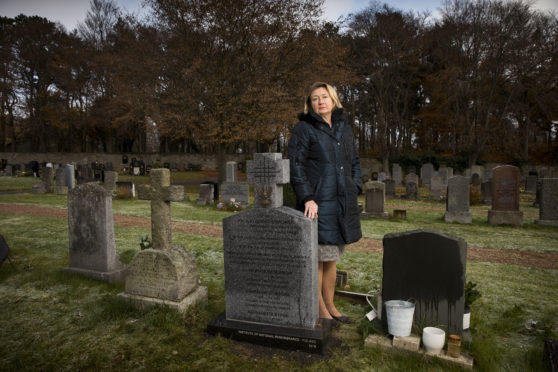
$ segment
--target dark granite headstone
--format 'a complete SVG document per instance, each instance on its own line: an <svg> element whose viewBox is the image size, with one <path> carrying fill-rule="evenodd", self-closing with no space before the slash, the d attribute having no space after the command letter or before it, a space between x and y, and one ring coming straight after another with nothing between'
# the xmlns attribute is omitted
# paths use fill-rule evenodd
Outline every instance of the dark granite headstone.
<svg viewBox="0 0 558 372"><path fill-rule="evenodd" d="M422 182L422 186L425 187L429 187L430 185L430 180L433 175L434 171L433 164L429 163L425 163L421 168L421 173L420 177Z"/></svg>
<svg viewBox="0 0 558 372"><path fill-rule="evenodd" d="M481 195L482 203L487 204L491 204L492 202L492 179L490 178L489 180L482 183L481 186Z"/></svg>
<svg viewBox="0 0 558 372"><path fill-rule="evenodd" d="M375 218L389 218L389 214L384 211L385 205L385 185L383 182L375 181L370 181L365 184L365 210L361 214L362 217Z"/></svg>
<svg viewBox="0 0 558 372"><path fill-rule="evenodd" d="M396 184L395 180L391 179L387 179L384 181L385 185L385 193L386 198L395 198L396 196L396 187L395 189Z"/></svg>
<svg viewBox="0 0 558 372"><path fill-rule="evenodd" d="M226 336L263 345L315 352L324 352L331 330L319 323L318 296L317 219L308 219L299 211L282 206L282 184L287 183L289 178L289 161L281 159L281 154L270 154L255 154L253 162L248 162L247 182L254 183L255 195L255 208L223 219L226 311L211 322L207 328L210 333L220 333Z"/></svg>
<svg viewBox="0 0 558 372"><path fill-rule="evenodd" d="M423 326L435 326L447 329L449 333L461 334L463 325L465 277L466 269L467 242L460 238L456 238L434 231L420 230L384 235L383 244L384 250L383 263L382 298L383 303L390 300L415 300L414 323Z"/></svg>
<svg viewBox="0 0 558 372"><path fill-rule="evenodd" d="M493 188L492 209L488 211L488 223L493 225L508 224L520 227L523 223L523 213L519 209L519 168L509 165L494 167L493 174Z"/></svg>
<svg viewBox="0 0 558 372"><path fill-rule="evenodd" d="M199 195L199 197L196 202L199 205L204 205L213 204L214 186L212 183L202 183L204 184L200 184Z"/></svg>
<svg viewBox="0 0 558 372"><path fill-rule="evenodd" d="M0 233L0 266L1 266L8 256L10 251L10 249L7 243L2 235Z"/></svg>
<svg viewBox="0 0 558 372"><path fill-rule="evenodd" d="M418 176L413 173L409 173L411 174L407 174L405 178L406 188L405 198L413 200L417 200L419 196L418 193Z"/></svg>
<svg viewBox="0 0 558 372"><path fill-rule="evenodd" d="M527 177L525 187L525 192L532 193L536 193L536 186L537 178L538 178L536 174L529 174Z"/></svg>

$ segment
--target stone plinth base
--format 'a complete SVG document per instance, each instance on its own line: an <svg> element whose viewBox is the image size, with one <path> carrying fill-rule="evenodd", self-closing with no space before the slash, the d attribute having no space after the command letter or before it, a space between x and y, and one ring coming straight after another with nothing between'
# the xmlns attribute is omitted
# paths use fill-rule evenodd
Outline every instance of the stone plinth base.
<svg viewBox="0 0 558 372"><path fill-rule="evenodd" d="M393 217L395 218L406 219L406 210L396 209L394 209L393 213Z"/></svg>
<svg viewBox="0 0 558 372"><path fill-rule="evenodd" d="M117 294L118 298L128 301L134 306L141 309L158 305L167 307L180 313L183 314L192 306L198 304L207 304L208 292L207 287L198 286L193 292L189 294L180 301L163 300L158 298L148 297L128 294L124 292Z"/></svg>
<svg viewBox="0 0 558 372"><path fill-rule="evenodd" d="M360 218L381 218L388 219L389 217L389 213L387 212L362 212L360 216L362 217Z"/></svg>
<svg viewBox="0 0 558 372"><path fill-rule="evenodd" d="M469 212L451 212L447 211L444 215L444 221L448 223L452 223L455 222L464 224L468 224L472 223L472 214Z"/></svg>
<svg viewBox="0 0 558 372"><path fill-rule="evenodd" d="M379 346L385 348L391 348L408 351L424 355L441 359L448 362L456 364L464 368L471 369L473 368L474 361L472 357L462 353L456 358L449 355L444 349L438 354L431 354L420 348L420 337L412 335L407 337L395 337L392 338L381 335L374 334L369 336L365 340L365 346Z"/></svg>
<svg viewBox="0 0 558 372"><path fill-rule="evenodd" d="M542 220L538 219L540 220L534 220L535 224L547 226L558 226L558 220Z"/></svg>
<svg viewBox="0 0 558 372"><path fill-rule="evenodd" d="M519 211L508 211L488 210L488 223L492 225L505 225L522 226L523 222L523 212Z"/></svg>
<svg viewBox="0 0 558 372"><path fill-rule="evenodd" d="M66 195L68 192L68 187L66 186L53 186L53 193L55 194L62 195Z"/></svg>
<svg viewBox="0 0 558 372"><path fill-rule="evenodd" d="M87 269L74 267L67 267L63 268L64 271L78 274L87 277L106 282L111 283L125 283L126 266L123 267L112 271L105 272Z"/></svg>
<svg viewBox="0 0 558 372"><path fill-rule="evenodd" d="M227 320L224 311L209 323L206 329L207 332L214 335L218 334L239 341L243 341L265 346L274 347L285 349L303 351L311 353L324 353L331 336L331 325L323 323L313 329L296 328L265 324L240 321Z"/></svg>

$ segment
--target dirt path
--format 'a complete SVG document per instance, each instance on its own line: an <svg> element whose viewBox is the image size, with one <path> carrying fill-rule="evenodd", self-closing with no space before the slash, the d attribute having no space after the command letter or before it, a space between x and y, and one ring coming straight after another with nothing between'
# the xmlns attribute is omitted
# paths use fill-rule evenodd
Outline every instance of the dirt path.
<svg viewBox="0 0 558 372"><path fill-rule="evenodd" d="M498 249L483 247L477 247L469 245L467 259L475 261L489 262L558 270L558 254L516 250ZM0 213L4 214L8 214L63 218L67 218L67 209L22 205L4 204L0 204ZM175 222L172 222L172 231L212 237L218 238L222 238L222 230L221 226L199 223ZM351 251L382 254L382 241L365 238L347 248ZM141 217L127 216L114 214L114 222L116 226L150 228L150 219Z"/></svg>

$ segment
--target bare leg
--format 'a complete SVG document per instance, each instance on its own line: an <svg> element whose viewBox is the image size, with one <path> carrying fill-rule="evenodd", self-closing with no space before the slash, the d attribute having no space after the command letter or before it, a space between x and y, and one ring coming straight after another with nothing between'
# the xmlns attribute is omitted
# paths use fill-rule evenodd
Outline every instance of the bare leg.
<svg viewBox="0 0 558 372"><path fill-rule="evenodd" d="M319 284L319 317L321 318L332 319L332 318L326 307L322 294L323 289L322 284L323 286L323 272L324 262L319 261L319 266L318 274Z"/></svg>
<svg viewBox="0 0 558 372"><path fill-rule="evenodd" d="M323 262L322 277L323 300L328 313L331 315L339 317L341 314L336 308L334 304L334 296L336 277L336 261L330 261L328 262Z"/></svg>

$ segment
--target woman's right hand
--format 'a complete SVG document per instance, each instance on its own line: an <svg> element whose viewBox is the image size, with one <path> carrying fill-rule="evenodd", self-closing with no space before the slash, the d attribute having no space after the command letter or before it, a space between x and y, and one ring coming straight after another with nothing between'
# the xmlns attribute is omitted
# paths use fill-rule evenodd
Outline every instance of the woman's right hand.
<svg viewBox="0 0 558 372"><path fill-rule="evenodd" d="M318 217L318 206L314 200L310 200L305 203L305 210L304 215L312 219Z"/></svg>

